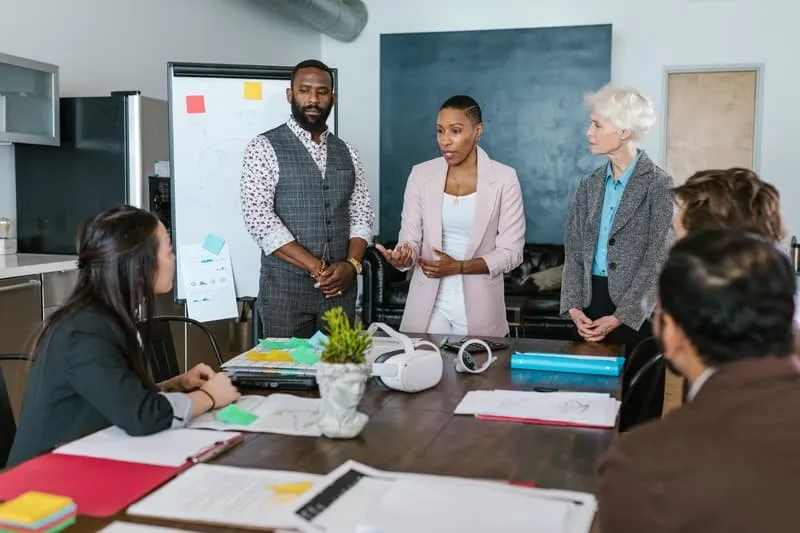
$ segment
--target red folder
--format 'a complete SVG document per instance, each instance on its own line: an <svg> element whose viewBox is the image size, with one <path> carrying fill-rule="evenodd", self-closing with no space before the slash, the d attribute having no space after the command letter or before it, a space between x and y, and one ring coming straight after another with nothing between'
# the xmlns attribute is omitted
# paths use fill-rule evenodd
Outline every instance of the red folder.
<svg viewBox="0 0 800 533"><path fill-rule="evenodd" d="M573 423L575 422L558 421L534 418L522 418L496 415L480 414L476 414L475 418L479 420L514 422L530 424L555 426L583 428L604 429L611 429L613 426Z"/></svg>
<svg viewBox="0 0 800 533"><path fill-rule="evenodd" d="M106 517L116 514L174 476L185 467L167 467L88 457L48 453L25 462L0 474L0 500L11 499L25 492L34 490L69 497L75 502L79 516Z"/></svg>

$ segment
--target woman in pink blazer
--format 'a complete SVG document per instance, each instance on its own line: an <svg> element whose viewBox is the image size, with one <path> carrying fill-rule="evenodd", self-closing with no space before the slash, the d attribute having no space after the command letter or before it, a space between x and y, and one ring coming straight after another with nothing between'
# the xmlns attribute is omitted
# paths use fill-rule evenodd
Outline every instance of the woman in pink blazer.
<svg viewBox="0 0 800 533"><path fill-rule="evenodd" d="M441 106L437 121L437 140L443 156L414 166L406 186L398 246L391 250L377 244L387 261L400 270L414 269L401 327L404 332L504 337L509 331L506 315L503 274L512 270L522 262L525 233L525 219L520 185L514 169L492 160L477 144L483 130L480 106L471 97L461 95L450 98Z"/></svg>

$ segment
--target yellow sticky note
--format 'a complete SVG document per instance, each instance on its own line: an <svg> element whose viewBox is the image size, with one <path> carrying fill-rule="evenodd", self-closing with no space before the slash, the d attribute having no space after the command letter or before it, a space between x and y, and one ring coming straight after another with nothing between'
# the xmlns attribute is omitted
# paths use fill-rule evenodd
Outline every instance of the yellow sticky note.
<svg viewBox="0 0 800 533"><path fill-rule="evenodd" d="M52 515L69 507L75 507L73 502L70 498L39 492L31 491L23 494L13 499L0 504L0 520L21 524L33 524L47 518Z"/></svg>
<svg viewBox="0 0 800 533"><path fill-rule="evenodd" d="M262 82L258 82L244 81L244 98L247 100L263 100L262 86Z"/></svg>
<svg viewBox="0 0 800 533"><path fill-rule="evenodd" d="M278 485L274 485L270 487L276 494L289 495L294 495L298 496L301 495L312 487L312 482L299 482L297 483L284 484Z"/></svg>
<svg viewBox="0 0 800 533"><path fill-rule="evenodd" d="M267 352L253 350L246 353L245 357L251 361L272 362L294 362L289 352L284 350L274 350Z"/></svg>

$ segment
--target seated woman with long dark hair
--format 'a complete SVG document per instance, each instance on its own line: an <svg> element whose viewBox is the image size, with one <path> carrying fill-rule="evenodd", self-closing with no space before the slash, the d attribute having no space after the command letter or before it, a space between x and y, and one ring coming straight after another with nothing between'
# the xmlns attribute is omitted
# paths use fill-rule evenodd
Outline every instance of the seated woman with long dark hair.
<svg viewBox="0 0 800 533"><path fill-rule="evenodd" d="M77 285L67 302L48 318L34 344L30 374L17 433L7 465L13 465L50 450L54 447L110 425L116 425L132 435L147 435L171 428L185 426L193 417L236 400L239 394L225 373L216 373L205 364L197 365L187 372L159 385L150 376L145 351L149 346L147 329L138 330L139 318L153 316L154 296L171 291L175 269L175 259L169 237L164 226L152 213L124 205L102 213L84 224L78 235L79 276Z"/></svg>

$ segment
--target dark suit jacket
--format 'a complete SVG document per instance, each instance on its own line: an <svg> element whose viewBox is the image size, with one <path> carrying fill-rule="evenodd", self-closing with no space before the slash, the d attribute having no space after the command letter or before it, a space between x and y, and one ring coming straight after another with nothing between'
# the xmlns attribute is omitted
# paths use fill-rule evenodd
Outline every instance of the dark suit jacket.
<svg viewBox="0 0 800 533"><path fill-rule="evenodd" d="M724 533L735 532L794 533L800 531L800 516L797 511L797 490L800 485L800 375L795 358L771 358L733 363L721 367L707 381L694 399L663 419L634 429L620 438L601 465L601 482L598 494L599 511L598 520L601 533L676 533L681 532Z"/></svg>
<svg viewBox="0 0 800 533"><path fill-rule="evenodd" d="M44 346L32 363L17 432L8 461L8 467L109 425L116 425L133 435L151 434L169 428L173 420L173 409L168 399L146 385L126 361L124 336L113 318L97 310L85 309L71 314L58 323L49 335Z"/></svg>
<svg viewBox="0 0 800 533"><path fill-rule="evenodd" d="M615 315L621 322L637 331L644 321L652 314L654 302L652 297L647 310L642 307L643 298L654 295L657 278L672 241L671 228L674 204L670 190L674 184L672 178L652 161L646 153L642 153L625 189L612 225L608 243L609 274L608 279L610 297L617 309ZM565 252L560 311L566 317L570 308L584 309L590 305L592 267L600 226L604 198L607 166L603 165L591 174L583 177L579 183L570 208L565 230Z"/></svg>

